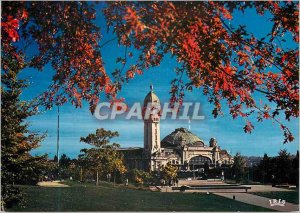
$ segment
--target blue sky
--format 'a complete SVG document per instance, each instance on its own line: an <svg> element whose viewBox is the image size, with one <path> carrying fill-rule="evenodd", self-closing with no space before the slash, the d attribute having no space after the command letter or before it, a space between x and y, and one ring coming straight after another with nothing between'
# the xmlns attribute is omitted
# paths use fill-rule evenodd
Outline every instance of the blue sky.
<svg viewBox="0 0 300 213"><path fill-rule="evenodd" d="M233 154L240 152L244 155L252 155L261 156L265 153L271 156L276 155L280 149L286 149L293 154L299 149L299 119L294 119L286 124L294 134L295 138L295 142L287 144L283 144L283 134L279 126L271 121L266 121L262 123L258 123L252 120L255 128L252 134L245 134L243 130L244 122L241 118L233 120L224 107L225 115L214 119L211 113L213 106L208 103L206 97L202 95L201 90L196 90L186 94L186 101L196 101L201 103L201 110L206 119L198 121L191 120L191 131L202 139L207 143L211 137L215 137L221 147L227 149ZM89 111L88 103L83 103L83 107L79 109L69 104L64 105L60 109L61 113L60 118L60 154L64 153L72 157L76 157L81 149L87 146L79 141L80 137L85 136L90 133L94 132L98 128L103 128L120 132L120 136L112 141L120 143L122 147L143 147L143 121L139 120L126 120L122 119L98 121ZM142 76L138 76L129 83L125 85L120 96L125 98L126 103L143 102L145 96L149 91L149 85L153 83L155 92L162 102L167 102L169 98L170 81L174 79L175 75L174 69L178 63L167 55L162 63L159 67L148 69ZM53 108L29 119L31 131L47 132L47 138L42 142L40 147L32 152L34 154L42 154L47 153L52 157L56 152L56 145L57 109ZM25 69L20 76L22 78L29 78L31 83L30 87L23 92L22 99L31 99L44 91L51 82L51 78L54 72L50 66L46 66L43 72L39 72L33 69ZM249 31L260 37L266 34L272 27L268 20L268 16L257 16L254 10L249 10L245 15L237 13L230 24L242 24L246 26ZM105 46L102 50L106 70L110 73L116 68L115 59L119 56L123 56L125 49L118 47L117 42L113 42ZM188 121L184 120L163 120L161 123L161 139L179 127L184 127L188 128ZM101 43L115 37L111 33L107 34L103 16L98 12L97 24L103 27L102 34L104 35ZM290 47L294 47L292 43L287 43Z"/></svg>

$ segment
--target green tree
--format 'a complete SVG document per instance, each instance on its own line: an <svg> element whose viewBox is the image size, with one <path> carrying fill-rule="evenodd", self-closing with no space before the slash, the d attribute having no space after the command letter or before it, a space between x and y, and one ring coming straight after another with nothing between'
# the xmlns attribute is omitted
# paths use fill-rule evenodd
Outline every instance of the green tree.
<svg viewBox="0 0 300 213"><path fill-rule="evenodd" d="M162 176L166 181L170 181L170 180L174 181L177 176L177 171L178 171L177 167L172 165L172 164L168 162L162 169Z"/></svg>
<svg viewBox="0 0 300 213"><path fill-rule="evenodd" d="M271 160L266 153L265 153L263 158L260 163L258 168L259 168L261 174L262 182L265 183L270 182L272 174L271 175L272 171L271 164Z"/></svg>
<svg viewBox="0 0 300 213"><path fill-rule="evenodd" d="M72 170L71 172L72 168L70 166L72 162L72 161L66 154L62 154L59 160L59 168L60 178L64 178L62 179L69 178L71 176Z"/></svg>
<svg viewBox="0 0 300 213"><path fill-rule="evenodd" d="M234 162L233 167L234 175L236 182L240 182L244 179L247 172L246 160L239 154L241 153L237 153L234 157Z"/></svg>
<svg viewBox="0 0 300 213"><path fill-rule="evenodd" d="M105 174L109 174L113 173L115 178L116 173L120 173L122 174L127 171L123 163L123 156L118 150L120 146L119 144L115 143L110 144L110 139L119 135L118 132L113 132L102 128L96 130L96 133L89 134L87 137L81 137L80 141L84 142L95 147L90 149L86 149L82 150L83 154L82 157L86 159L86 160L90 162L90 167L96 174L96 185L100 184L99 183L99 176Z"/></svg>
<svg viewBox="0 0 300 213"><path fill-rule="evenodd" d="M292 171L290 176L290 180L291 184L295 184L298 188L299 186L299 152L298 150L295 157L292 161Z"/></svg>
<svg viewBox="0 0 300 213"><path fill-rule="evenodd" d="M116 177L117 173L121 174L121 175L125 173L127 170L124 164L124 162L123 157L121 153L113 149L109 148L107 151L106 155L108 156L107 163L107 165L106 170L108 174L113 174L114 180L114 184L116 181Z"/></svg>
<svg viewBox="0 0 300 213"><path fill-rule="evenodd" d="M132 169L131 171L130 169L129 175L128 173L130 181L133 182L138 185L141 185L145 183L149 182L149 181L151 178L151 174L145 171L137 169Z"/></svg>
<svg viewBox="0 0 300 213"><path fill-rule="evenodd" d="M22 101L20 97L21 93L28 85L27 80L19 79L18 76L23 67L23 61L21 56L10 57L10 56L2 52L2 67L1 78L2 82L1 91L1 187L2 201L1 206L8 207L22 200L22 195L19 190L12 186L16 183L34 184L39 180L46 156L37 156L33 157L30 153L31 150L38 147L45 135L39 135L28 130L29 125L26 121L27 118L36 114L38 109L34 109L34 101Z"/></svg>
<svg viewBox="0 0 300 213"><path fill-rule="evenodd" d="M268 183L272 182L274 185L278 183L280 184L283 183L288 183L298 185L299 183L299 172L298 174L299 168L299 155L298 150L296 156L293 158L285 149L279 151L278 156L274 157L268 157L266 153L257 167L256 165L254 172L255 180L259 181L263 183Z"/></svg>
<svg viewBox="0 0 300 213"><path fill-rule="evenodd" d="M59 165L63 167L68 167L70 164L72 160L65 154L61 154L63 155L61 156L59 161Z"/></svg>
<svg viewBox="0 0 300 213"><path fill-rule="evenodd" d="M86 153L85 149L82 149L81 152L82 153L78 155L78 158L76 162L76 166L78 175L79 178L77 179L81 182L83 182L85 179L85 174L84 176L86 169L87 171L90 165L89 162L89 160L86 155L85 153Z"/></svg>
<svg viewBox="0 0 300 213"><path fill-rule="evenodd" d="M277 157L273 158L275 165L273 168L273 173L275 176L276 182L279 183L288 183L289 181L289 176L292 170L292 162L290 154L288 153L286 149L282 149L284 150L280 150Z"/></svg>

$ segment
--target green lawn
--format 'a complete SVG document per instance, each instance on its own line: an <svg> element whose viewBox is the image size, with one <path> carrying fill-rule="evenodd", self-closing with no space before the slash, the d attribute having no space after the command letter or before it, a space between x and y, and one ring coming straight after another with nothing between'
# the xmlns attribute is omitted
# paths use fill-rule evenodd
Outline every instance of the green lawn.
<svg viewBox="0 0 300 213"><path fill-rule="evenodd" d="M72 186L67 188L50 188L34 186L20 186L27 194L27 207L22 209L15 207L8 211L249 211L270 211L270 210L259 207L246 204L236 201L211 194L207 195L208 194L169 193L153 192L144 190L130 189L121 186L115 187L106 183L102 183L99 187L89 184L69 184Z"/></svg>
<svg viewBox="0 0 300 213"><path fill-rule="evenodd" d="M297 190L288 192L287 191L269 192L254 192L251 194L255 194L261 196L268 197L266 198L279 199L286 200L287 202L296 203L294 204L299 204L299 191Z"/></svg>

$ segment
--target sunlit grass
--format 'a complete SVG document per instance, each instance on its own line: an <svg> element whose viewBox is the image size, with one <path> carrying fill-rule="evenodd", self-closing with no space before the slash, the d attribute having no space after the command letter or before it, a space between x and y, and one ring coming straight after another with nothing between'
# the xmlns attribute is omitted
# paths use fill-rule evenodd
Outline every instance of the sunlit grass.
<svg viewBox="0 0 300 213"><path fill-rule="evenodd" d="M72 187L58 188L52 188L33 186L20 186L27 194L26 200L28 200L26 208L22 209L15 207L9 210L12 211L270 211L270 210L236 201L211 194L202 194L198 193L194 194L182 193L169 193L153 192L142 189L130 189L120 185L114 186L111 184L103 182L97 187L92 184L83 184L72 182L74 183L67 183Z"/></svg>

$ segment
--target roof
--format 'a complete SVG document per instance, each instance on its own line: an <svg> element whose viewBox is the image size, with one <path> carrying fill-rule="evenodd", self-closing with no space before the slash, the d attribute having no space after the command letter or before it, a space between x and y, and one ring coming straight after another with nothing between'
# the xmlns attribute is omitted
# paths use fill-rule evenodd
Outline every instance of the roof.
<svg viewBox="0 0 300 213"><path fill-rule="evenodd" d="M182 146L186 145L191 146L204 146L204 142L197 136L185 128L178 128L170 134L165 137L161 142L161 146L163 147L178 146Z"/></svg>
<svg viewBox="0 0 300 213"><path fill-rule="evenodd" d="M119 148L118 150L123 154L125 158L128 157L126 158L131 157L136 157L140 156L140 158L143 154L144 149L140 147L130 147L126 148Z"/></svg>
<svg viewBox="0 0 300 213"><path fill-rule="evenodd" d="M152 91L150 91L146 96L144 100L144 107L146 107L148 103L153 103L160 104L160 101L157 95Z"/></svg>
<svg viewBox="0 0 300 213"><path fill-rule="evenodd" d="M119 148L117 149L119 150L123 150L121 151L126 150L132 150L143 149L140 147L121 147Z"/></svg>
<svg viewBox="0 0 300 213"><path fill-rule="evenodd" d="M147 107L147 104L150 103L160 104L160 101L158 97L154 92L153 89L153 85L150 86L150 91L146 96L144 100L144 107Z"/></svg>
<svg viewBox="0 0 300 213"><path fill-rule="evenodd" d="M226 155L231 157L231 156L228 152L228 151L224 149L225 150L220 150L219 153L221 155Z"/></svg>

